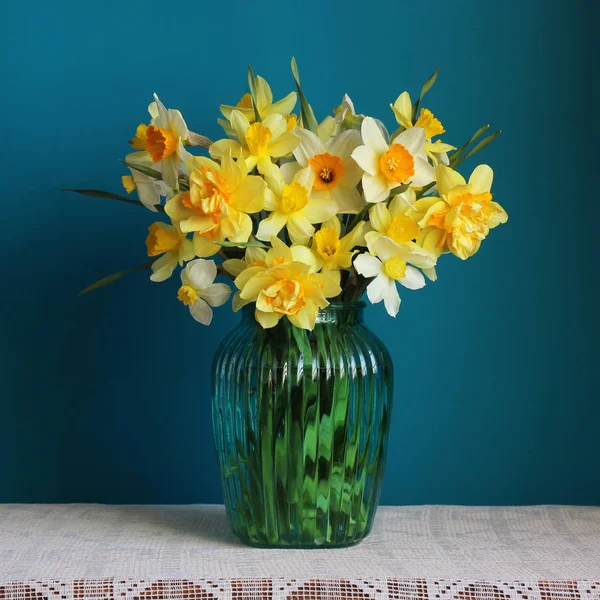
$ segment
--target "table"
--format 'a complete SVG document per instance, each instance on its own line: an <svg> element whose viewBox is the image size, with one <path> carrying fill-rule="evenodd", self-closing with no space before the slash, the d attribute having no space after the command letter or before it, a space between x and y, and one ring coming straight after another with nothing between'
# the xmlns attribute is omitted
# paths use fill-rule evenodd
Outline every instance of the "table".
<svg viewBox="0 0 600 600"><path fill-rule="evenodd" d="M0 505L0 600L316 600L323 597L329 600L600 600L600 508L565 506L498 507L419 506L379 508L373 533L358 546L335 550L255 549L244 546L229 532L222 505L163 506L79 505Z"/></svg>

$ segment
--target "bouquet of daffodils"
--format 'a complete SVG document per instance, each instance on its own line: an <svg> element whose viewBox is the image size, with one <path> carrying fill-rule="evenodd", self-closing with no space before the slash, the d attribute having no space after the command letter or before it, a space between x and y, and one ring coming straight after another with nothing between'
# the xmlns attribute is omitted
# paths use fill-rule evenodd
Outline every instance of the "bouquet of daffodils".
<svg viewBox="0 0 600 600"><path fill-rule="evenodd" d="M397 284L413 291L422 288L428 279L435 282L437 260L446 252L464 260L475 254L491 229L508 220L505 210L491 198L493 171L487 164L476 167L467 181L455 168L493 141L500 131L482 138L489 126L484 126L458 149L438 138L446 132L441 122L421 103L435 82L437 71L427 80L414 104L408 92L402 92L390 107L397 127L391 135L380 120L357 113L347 94L332 114L319 123L302 90L296 64L292 58L292 72L298 90L275 102L268 83L248 69L249 92L235 105L220 106L225 137L214 142L189 130L179 110L167 109L156 95L149 107L150 124L140 124L130 144L135 150L124 161L132 174L121 178L128 195L136 190L139 200L98 190L68 190L88 195L106 197L133 203L165 216L150 226L145 246L152 261L138 268L151 268L151 281L163 282L181 266L181 286L176 295L198 323L211 324L212 308L225 304L231 293L230 284L214 282L219 273L229 278L236 290L232 302L234 312L253 302L256 319L263 328L272 328L284 317L296 327L312 331L319 311L332 302L355 302L365 293L371 303L383 302L388 314L395 318L401 304ZM137 269L132 269L105 277L82 291L93 290ZM201 156L190 153L192 147L209 155ZM293 113L299 98L299 114Z"/></svg>

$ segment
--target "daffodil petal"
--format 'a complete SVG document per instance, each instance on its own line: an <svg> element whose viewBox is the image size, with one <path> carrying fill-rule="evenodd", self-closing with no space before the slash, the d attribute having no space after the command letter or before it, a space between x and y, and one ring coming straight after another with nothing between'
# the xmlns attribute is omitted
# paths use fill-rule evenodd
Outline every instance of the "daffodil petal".
<svg viewBox="0 0 600 600"><path fill-rule="evenodd" d="M151 268L152 272L150 279L155 282L162 282L169 278L172 274L178 263L177 256L173 253L170 252L165 254L152 263Z"/></svg>
<svg viewBox="0 0 600 600"><path fill-rule="evenodd" d="M343 161L349 158L354 150L361 145L361 134L356 130L347 130L336 136L330 140L327 146L327 151L331 154L340 157Z"/></svg>
<svg viewBox="0 0 600 600"><path fill-rule="evenodd" d="M197 290L201 290L212 284L217 274L217 270L215 262L211 260L197 259L188 263L185 271L191 285Z"/></svg>
<svg viewBox="0 0 600 600"><path fill-rule="evenodd" d="M283 315L278 313L272 312L267 312L261 311L257 309L255 312L255 319L264 329L268 329L272 328L276 326Z"/></svg>
<svg viewBox="0 0 600 600"><path fill-rule="evenodd" d="M325 200L325 199L317 201L313 196L309 200L307 205L302 209L301 214L311 223L321 223L331 218L337 214L338 210L337 204L332 198Z"/></svg>
<svg viewBox="0 0 600 600"><path fill-rule="evenodd" d="M356 148L352 153L352 158L358 165L361 169L370 175L373 176L377 175L379 168L379 155L367 146L363 145Z"/></svg>
<svg viewBox="0 0 600 600"><path fill-rule="evenodd" d="M236 157L240 155L241 147L237 141L228 139L222 139L217 141L210 145L209 150L210 156L216 159L221 159L227 150L231 151L232 156Z"/></svg>
<svg viewBox="0 0 600 600"><path fill-rule="evenodd" d="M387 293L384 297L384 304L385 308L389 315L395 318L398 312L400 307L401 299L398 293L396 285L392 281Z"/></svg>
<svg viewBox="0 0 600 600"><path fill-rule="evenodd" d="M215 244L213 239L201 235L196 233L192 239L194 254L199 257L207 257L215 255L219 251L220 247L216 244Z"/></svg>
<svg viewBox="0 0 600 600"><path fill-rule="evenodd" d="M232 110L230 117L230 122L232 127L239 142L243 145L245 145L245 135L247 130L250 125L249 121L245 115L238 110Z"/></svg>
<svg viewBox="0 0 600 600"><path fill-rule="evenodd" d="M271 236L277 236L286 224L288 219L286 214L277 211L271 213L268 217L260 222L256 236L258 240L266 241L270 240Z"/></svg>
<svg viewBox="0 0 600 600"><path fill-rule="evenodd" d="M307 130L300 128L296 128L295 133L299 138L299 143L294 150L294 157L302 167L307 167L309 159L319 154L327 152L327 148L317 135Z"/></svg>
<svg viewBox="0 0 600 600"><path fill-rule="evenodd" d="M281 135L273 142L269 144L268 151L271 156L278 158L290 154L298 145L300 141L299 136L292 132L287 132L287 131Z"/></svg>
<svg viewBox="0 0 600 600"><path fill-rule="evenodd" d="M189 305L190 313L195 320L202 324L206 326L210 325L213 316L213 312L211 308L207 302L201 298L198 298L194 303Z"/></svg>
<svg viewBox="0 0 600 600"><path fill-rule="evenodd" d="M214 283L202 289L201 297L207 301L210 306L214 307L218 307L224 304L228 299L231 294L231 289L227 284L221 283Z"/></svg>
<svg viewBox="0 0 600 600"><path fill-rule="evenodd" d="M314 235L315 229L311 223L306 217L295 214L290 216L287 223L287 229L291 239L294 244L306 245L311 237Z"/></svg>
<svg viewBox="0 0 600 600"><path fill-rule="evenodd" d="M399 283L408 289L413 290L420 289L425 286L425 280L423 275L420 271L409 265L406 265L406 273L405 277L399 280Z"/></svg>
<svg viewBox="0 0 600 600"><path fill-rule="evenodd" d="M365 173L362 178L363 190L366 202L371 203L376 203L387 199L390 194L390 190L387 179L383 175L379 173L373 176L368 173Z"/></svg>
<svg viewBox="0 0 600 600"><path fill-rule="evenodd" d="M361 133L364 144L373 150L378 155L384 154L389 148L381 131L375 120L370 117L365 117L361 126Z"/></svg>
<svg viewBox="0 0 600 600"><path fill-rule="evenodd" d="M263 109L263 113L265 117L271 114L276 113L283 115L287 115L292 112L297 101L297 96L296 92L292 92L286 96L282 99L270 105Z"/></svg>
<svg viewBox="0 0 600 600"><path fill-rule="evenodd" d="M404 146L413 157L415 157L423 152L425 141L425 130L421 127L411 127L413 128L407 129L394 138L392 142L394 144L400 144Z"/></svg>
<svg viewBox="0 0 600 600"><path fill-rule="evenodd" d="M367 278L375 277L381 273L383 266L381 261L376 257L368 253L364 253L358 255L354 260L354 265L358 273Z"/></svg>
<svg viewBox="0 0 600 600"><path fill-rule="evenodd" d="M476 167L469 178L469 184L471 187L471 193L476 194L483 194L481 193L489 192L492 186L493 178L493 170L487 165L483 164Z"/></svg>

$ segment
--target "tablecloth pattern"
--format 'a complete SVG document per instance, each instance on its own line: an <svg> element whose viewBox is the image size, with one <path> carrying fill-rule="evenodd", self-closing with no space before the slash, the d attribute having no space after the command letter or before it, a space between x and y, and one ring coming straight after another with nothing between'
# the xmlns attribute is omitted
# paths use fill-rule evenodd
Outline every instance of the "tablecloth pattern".
<svg viewBox="0 0 600 600"><path fill-rule="evenodd" d="M251 549L240 544L228 530L222 506L0 505L0 600L454 600L600 600L600 508L544 506L532 507L380 507L372 535L356 547L334 550L281 550Z"/></svg>

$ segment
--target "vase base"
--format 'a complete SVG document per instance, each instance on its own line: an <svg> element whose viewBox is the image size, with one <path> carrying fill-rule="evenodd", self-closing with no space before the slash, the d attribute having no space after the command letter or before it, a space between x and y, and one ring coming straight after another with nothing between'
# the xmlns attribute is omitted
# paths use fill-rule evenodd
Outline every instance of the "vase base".
<svg viewBox="0 0 600 600"><path fill-rule="evenodd" d="M269 549L338 549L351 547L360 544L368 534L342 542L330 542L324 541L321 543L316 542L296 543L283 541L277 542L262 542L253 540L233 531L234 535L245 545L256 548Z"/></svg>

